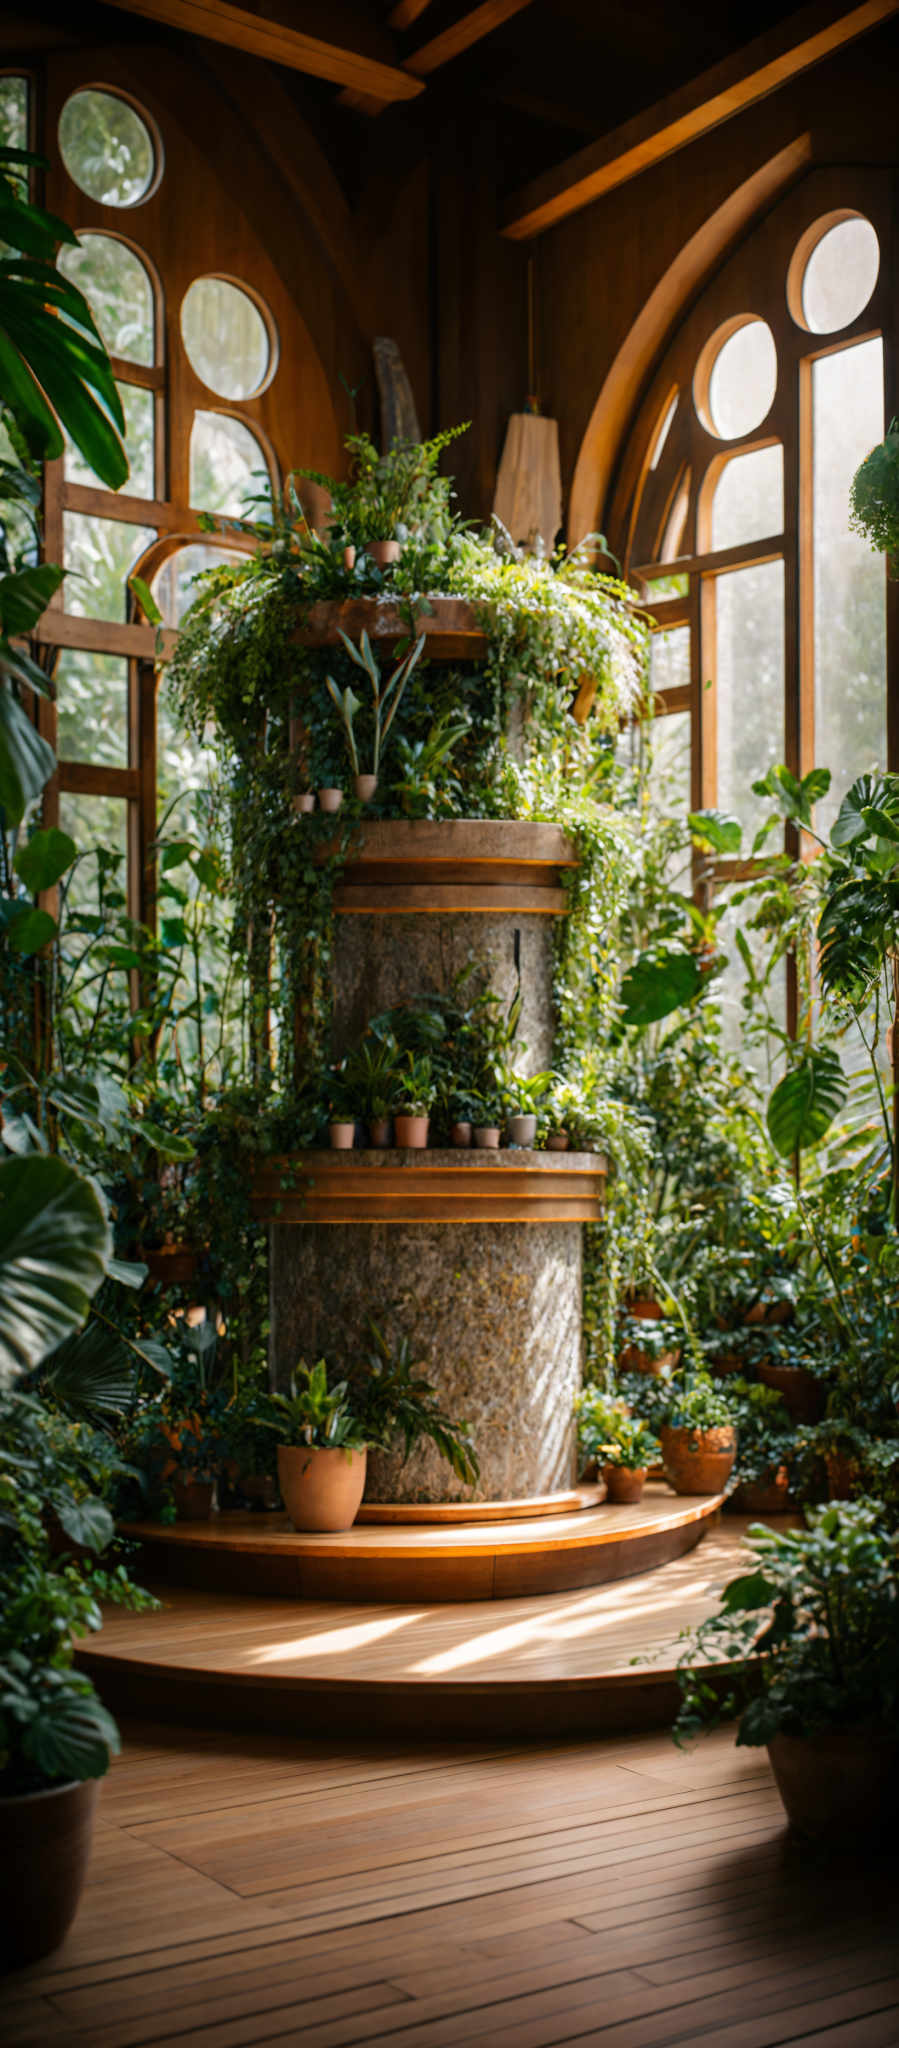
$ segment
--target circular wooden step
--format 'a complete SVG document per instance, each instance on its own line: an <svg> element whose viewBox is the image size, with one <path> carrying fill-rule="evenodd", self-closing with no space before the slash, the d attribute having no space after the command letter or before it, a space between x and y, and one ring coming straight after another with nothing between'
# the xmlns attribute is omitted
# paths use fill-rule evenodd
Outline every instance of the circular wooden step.
<svg viewBox="0 0 899 2048"><path fill-rule="evenodd" d="M607 1583L669 1562L697 1544L717 1518L723 1496L677 1497L664 1487L653 1486L638 1506L602 1506L552 1518L461 1526L356 1526L341 1534L300 1534L293 1530L286 1516L228 1512L203 1523L125 1525L125 1533L139 1539L145 1554L144 1569L175 1583L210 1589L298 1598L384 1602L505 1599Z"/></svg>
<svg viewBox="0 0 899 2048"><path fill-rule="evenodd" d="M562 876L577 867L576 847L559 826L524 820L453 819L440 821L372 820L363 824L335 887L334 906L337 913L490 912L560 916L567 908Z"/></svg>
<svg viewBox="0 0 899 2048"><path fill-rule="evenodd" d="M604 1484L584 1486L529 1499L475 1502L439 1502L431 1503L363 1501L356 1518L356 1524L377 1524L461 1526L498 1522L532 1520L582 1512L600 1505L606 1496Z"/></svg>
<svg viewBox="0 0 899 2048"><path fill-rule="evenodd" d="M410 1150L392 1147L381 1150L314 1150L258 1161L253 1182L253 1209L258 1218L284 1223L529 1223L598 1221L601 1217L607 1162L601 1155L571 1152L542 1152L522 1148Z"/></svg>

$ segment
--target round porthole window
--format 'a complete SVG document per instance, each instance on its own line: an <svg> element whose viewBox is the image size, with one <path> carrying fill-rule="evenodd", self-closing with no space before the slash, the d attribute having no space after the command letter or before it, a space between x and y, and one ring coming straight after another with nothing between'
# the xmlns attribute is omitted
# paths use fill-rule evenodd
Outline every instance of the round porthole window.
<svg viewBox="0 0 899 2048"><path fill-rule="evenodd" d="M694 381L694 398L698 415L709 431L724 440L738 439L755 430L768 415L777 389L777 357L773 335L764 320L748 316L731 322L711 337L700 357Z"/></svg>
<svg viewBox="0 0 899 2048"><path fill-rule="evenodd" d="M181 305L181 332L188 358L197 376L216 396L239 401L255 395L266 383L273 358L272 333L259 307L249 293L224 277L203 277L192 282Z"/></svg>
<svg viewBox="0 0 899 2048"><path fill-rule="evenodd" d="M880 252L877 234L869 221L861 215L853 214L817 223L799 245L789 275L788 296L793 317L810 332L824 334L837 332L858 318L870 300L876 285L880 266Z"/></svg>
<svg viewBox="0 0 899 2048"><path fill-rule="evenodd" d="M65 102L59 122L59 143L63 162L70 177L82 192L104 206L131 208L147 198L156 183L159 166L157 146L149 123L129 100L103 89L91 87L78 90Z"/></svg>

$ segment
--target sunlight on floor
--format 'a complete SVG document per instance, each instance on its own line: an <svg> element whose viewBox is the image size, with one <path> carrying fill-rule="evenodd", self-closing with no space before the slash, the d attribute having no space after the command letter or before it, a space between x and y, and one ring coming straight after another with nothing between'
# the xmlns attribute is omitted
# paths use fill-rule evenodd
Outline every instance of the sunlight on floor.
<svg viewBox="0 0 899 2048"><path fill-rule="evenodd" d="M289 1641L277 1643L250 1653L246 1662L261 1664L289 1661L298 1657L311 1657L344 1654L370 1646L425 1618L424 1613L404 1612L338 1628L329 1628L326 1623L320 1632L292 1637Z"/></svg>

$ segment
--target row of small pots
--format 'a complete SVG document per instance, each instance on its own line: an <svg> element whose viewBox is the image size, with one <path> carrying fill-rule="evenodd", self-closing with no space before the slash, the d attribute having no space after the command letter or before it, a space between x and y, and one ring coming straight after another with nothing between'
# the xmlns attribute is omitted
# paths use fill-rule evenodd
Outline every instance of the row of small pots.
<svg viewBox="0 0 899 2048"><path fill-rule="evenodd" d="M316 800L322 813L333 814L339 811L342 805L344 793L339 786L323 786L317 792L310 790L299 793L293 799L293 810L300 815L310 815L316 810ZM354 793L361 803L368 804L373 801L378 785L378 777L370 773L357 775L354 779Z"/></svg>
<svg viewBox="0 0 899 2048"><path fill-rule="evenodd" d="M473 1126L469 1121L452 1124L449 1144L456 1149L468 1149L473 1145L481 1149L500 1149L502 1133L499 1126ZM430 1122L429 1116L397 1113L393 1120L395 1146L406 1149L424 1149L428 1147ZM534 1115L511 1116L507 1125L508 1144L521 1148L534 1146L538 1121ZM331 1149L352 1149L355 1142L356 1122L334 1121L328 1126ZM368 1127L369 1144L374 1149L384 1149L390 1146L390 1119L373 1119ZM554 1132L547 1135L547 1150L568 1150L569 1141L566 1132Z"/></svg>

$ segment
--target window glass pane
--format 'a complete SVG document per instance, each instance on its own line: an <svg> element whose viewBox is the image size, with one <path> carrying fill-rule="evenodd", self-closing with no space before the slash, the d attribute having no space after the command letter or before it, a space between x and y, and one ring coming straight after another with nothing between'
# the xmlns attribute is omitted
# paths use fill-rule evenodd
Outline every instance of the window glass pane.
<svg viewBox="0 0 899 2048"><path fill-rule="evenodd" d="M783 1046L765 1030L764 1014L766 1010L776 1028L785 1031L787 1012L787 985L786 962L782 958L773 968L763 996L754 999L751 1024L742 1004L747 983L746 968L736 947L735 934L738 925L744 931L756 976L762 973L770 945L769 938L748 928L754 905L748 903L725 912L717 927L717 948L728 957L728 963L718 983L722 1022L722 1038L726 1049L741 1056L755 1069L766 1088L779 1079L783 1066Z"/></svg>
<svg viewBox="0 0 899 2048"><path fill-rule="evenodd" d="M733 457L726 463L715 488L712 508L711 549L719 550L780 533L783 528L783 460L781 447L777 445Z"/></svg>
<svg viewBox="0 0 899 2048"><path fill-rule="evenodd" d="M131 471L122 489L126 494L150 498L154 497L155 447L155 402L153 393L137 386L119 383L117 387L122 401L126 422L125 445ZM65 473L68 481L78 484L105 487L67 437L65 460Z"/></svg>
<svg viewBox="0 0 899 2048"><path fill-rule="evenodd" d="M74 615L125 622L127 615L127 579L145 550L157 536L153 528L66 511L64 517L64 558L67 575L63 587L65 611Z"/></svg>
<svg viewBox="0 0 899 2048"><path fill-rule="evenodd" d="M151 588L166 625L177 627L198 593L194 580L202 571L226 564L245 560L244 556L236 551L195 542L181 549L167 560L154 579Z"/></svg>
<svg viewBox="0 0 899 2048"><path fill-rule="evenodd" d="M28 144L28 85L25 77L11 74L0 77L0 146L11 148L26 148Z"/></svg>
<svg viewBox="0 0 899 2048"><path fill-rule="evenodd" d="M100 864L93 849L99 847L119 859L102 881L103 892L112 889L116 895L124 895L126 884L127 804L123 799L61 793L59 803L60 828L71 835L83 857L77 863L68 885L67 904L68 910L93 913L98 911L101 889Z"/></svg>
<svg viewBox="0 0 899 2048"><path fill-rule="evenodd" d="M808 329L816 333L830 333L846 326L860 314L869 301L877 281L880 257L878 238L872 225L862 217L856 216L836 224L823 235L808 260L802 282L802 309Z"/></svg>
<svg viewBox="0 0 899 2048"><path fill-rule="evenodd" d="M238 515L243 511L246 497L264 488L269 475L263 450L254 433L243 423L228 416L202 411L195 415L190 442L190 503L196 508L214 513Z"/></svg>
<svg viewBox="0 0 899 2048"><path fill-rule="evenodd" d="M819 358L813 365L814 484L813 489L815 702L815 764L832 768L833 790L816 811L816 829L826 835L848 786L863 770L885 763L886 729L886 591L884 559L848 528L848 497L854 470L883 433L883 350L880 338Z"/></svg>
<svg viewBox="0 0 899 2048"><path fill-rule="evenodd" d="M111 766L126 766L128 757L128 663L124 657L67 649L60 652L56 668L58 731L58 753L62 759L89 761Z"/></svg>
<svg viewBox="0 0 899 2048"><path fill-rule="evenodd" d="M752 782L765 774L768 766L784 758L784 574L782 561L775 561L715 577L717 645L717 719L718 807L739 817L748 836L755 830L770 806L751 793Z"/></svg>
<svg viewBox="0 0 899 2048"><path fill-rule="evenodd" d="M247 293L223 278L207 277L196 280L186 292L181 309L181 329L187 356L198 377L221 397L236 399L247 398L259 389L266 376L270 361L269 331L257 306Z"/></svg>
<svg viewBox="0 0 899 2048"><path fill-rule="evenodd" d="M59 268L87 299L101 335L110 354L148 366L154 362L154 294L149 274L137 255L120 239L95 233L82 233L78 245L61 248L57 261Z"/></svg>
<svg viewBox="0 0 899 2048"><path fill-rule="evenodd" d="M658 465L676 413L679 400L679 395L676 391L667 408L659 426L651 454L649 466L651 470L655 470Z"/></svg>
<svg viewBox="0 0 899 2048"><path fill-rule="evenodd" d="M732 333L718 351L709 377L708 396L709 425L724 439L737 438L753 430L766 417L774 398L777 382L777 359L773 335L764 321L752 318Z"/></svg>
<svg viewBox="0 0 899 2048"><path fill-rule="evenodd" d="M650 733L652 758L647 779L652 806L667 815L684 820L690 808L691 798L691 722L689 712L678 712L660 717L653 722Z"/></svg>
<svg viewBox="0 0 899 2048"><path fill-rule="evenodd" d="M679 626L652 634L650 642L650 685L654 691L663 693L668 690L690 684L690 630L688 626Z"/></svg>
<svg viewBox="0 0 899 2048"><path fill-rule="evenodd" d="M65 103L59 123L59 144L66 171L81 191L104 205L123 207L134 205L147 194L153 182L156 168L154 145L149 128L133 106L119 96L93 87L75 92Z"/></svg>

